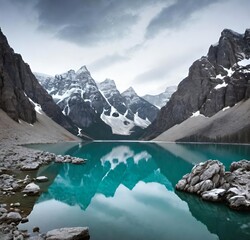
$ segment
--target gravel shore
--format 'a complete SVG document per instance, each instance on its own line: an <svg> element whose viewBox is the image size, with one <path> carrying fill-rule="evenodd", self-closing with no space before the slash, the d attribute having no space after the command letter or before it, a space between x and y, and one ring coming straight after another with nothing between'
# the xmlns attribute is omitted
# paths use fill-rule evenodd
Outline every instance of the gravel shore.
<svg viewBox="0 0 250 240"><path fill-rule="evenodd" d="M40 193L40 187L36 184L40 181L46 181L46 177L34 178L32 172L35 172L41 165L48 164L53 161L58 162L71 162L75 164L80 164L85 163L83 159L76 158L68 156L58 156L54 154L37 150L26 148L23 144L42 143L54 143L64 141L82 141L54 122L44 114L38 114L38 121L33 125L31 125L21 121L18 123L10 119L0 108L0 200L0 239L12 239L16 240L29 239L46 239L46 234L40 234L38 229L36 236L30 237L30 234L24 231L19 231L17 227L18 223L28 221L27 216L27 210L24 209L22 202L25 201L30 203L30 209L32 209L34 203Z"/></svg>

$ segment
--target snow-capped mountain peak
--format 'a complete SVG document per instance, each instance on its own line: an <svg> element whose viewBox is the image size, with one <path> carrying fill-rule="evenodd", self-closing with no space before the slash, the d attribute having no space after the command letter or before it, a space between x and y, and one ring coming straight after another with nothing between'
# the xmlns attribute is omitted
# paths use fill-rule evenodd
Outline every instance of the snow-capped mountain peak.
<svg viewBox="0 0 250 240"><path fill-rule="evenodd" d="M173 93L177 90L177 86L168 86L163 93L161 93L157 95L150 95L148 94L142 97L146 100L157 107L160 108L166 105L166 104L169 100Z"/></svg>
<svg viewBox="0 0 250 240"><path fill-rule="evenodd" d="M71 70L63 74L57 75L53 79L48 79L42 83L45 88L52 96L54 100L59 106L64 114L70 118L80 130L81 129L95 139L112 139L113 135L131 135L139 137L142 132L142 129L146 128L154 119L158 113L158 109L143 99L138 96L132 87L128 88L122 95L117 89L114 80L108 79L98 84L97 85L85 65L77 71ZM136 139L136 137L131 137L131 139Z"/></svg>
<svg viewBox="0 0 250 240"><path fill-rule="evenodd" d="M99 87L102 91L107 90L117 90L116 85L114 80L110 79L105 79L104 81L99 83L98 85Z"/></svg>
<svg viewBox="0 0 250 240"><path fill-rule="evenodd" d="M127 97L138 96L134 89L131 87L130 87L122 93L122 96Z"/></svg>
<svg viewBox="0 0 250 240"><path fill-rule="evenodd" d="M78 75L84 73L89 73L89 72L86 66L85 65L83 66L78 70L77 70L76 74Z"/></svg>

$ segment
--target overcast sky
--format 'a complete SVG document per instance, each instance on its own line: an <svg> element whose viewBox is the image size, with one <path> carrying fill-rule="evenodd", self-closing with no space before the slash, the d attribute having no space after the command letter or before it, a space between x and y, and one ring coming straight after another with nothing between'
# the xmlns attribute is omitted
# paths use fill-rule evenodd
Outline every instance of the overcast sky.
<svg viewBox="0 0 250 240"><path fill-rule="evenodd" d="M114 79L120 92L132 85L139 95L147 93L155 94L163 91L167 86L176 85L187 75L189 68L193 61L206 54L210 45L217 42L223 29L228 28L243 34L245 29L250 27L250 0L244 0L0 0L0 27L14 50L22 55L24 60L31 66L32 71L53 75L65 72L71 69L78 70L81 66L86 65L95 80L100 82L107 78Z"/></svg>

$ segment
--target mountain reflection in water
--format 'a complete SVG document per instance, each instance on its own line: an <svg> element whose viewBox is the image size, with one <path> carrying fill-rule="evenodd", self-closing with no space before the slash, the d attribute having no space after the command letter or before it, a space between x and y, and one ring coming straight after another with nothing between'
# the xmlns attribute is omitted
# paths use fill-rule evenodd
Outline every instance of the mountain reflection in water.
<svg viewBox="0 0 250 240"><path fill-rule="evenodd" d="M90 226L91 239L183 239L183 235L187 239L250 239L250 215L234 212L223 205L204 202L195 196L174 191L174 186L183 175L190 171L194 164L211 158L220 160L228 167L232 161L247 158L250 154L250 147L246 146L183 144L162 144L127 142L95 142L87 144L72 144L68 146L64 144L32 146L60 154L67 154L88 159L87 163L83 165L63 164L54 163L39 170L38 174L49 176L51 181L49 188L41 195L29 217L30 222L20 226L31 229L37 224L43 232L54 228L72 226ZM40 219L46 219L47 214L51 217L49 223Z"/></svg>

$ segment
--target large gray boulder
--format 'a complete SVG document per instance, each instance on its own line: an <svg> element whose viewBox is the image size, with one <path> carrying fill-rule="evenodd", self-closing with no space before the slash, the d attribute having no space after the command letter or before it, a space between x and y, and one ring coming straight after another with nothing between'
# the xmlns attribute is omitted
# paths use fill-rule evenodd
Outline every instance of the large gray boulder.
<svg viewBox="0 0 250 240"><path fill-rule="evenodd" d="M31 183L27 185L22 192L28 195L36 195L40 193L40 187L34 183Z"/></svg>
<svg viewBox="0 0 250 240"><path fill-rule="evenodd" d="M17 212L9 212L6 217L6 220L10 222L20 222L22 218L20 214Z"/></svg>
<svg viewBox="0 0 250 240"><path fill-rule="evenodd" d="M70 228L65 228L55 229L48 232L47 232L46 236L46 240L86 240L90 239L88 227L74 227Z"/></svg>
<svg viewBox="0 0 250 240"><path fill-rule="evenodd" d="M22 167L21 168L22 171L26 171L37 170L39 167L39 163L35 162L27 162L29 163L24 163Z"/></svg>
<svg viewBox="0 0 250 240"><path fill-rule="evenodd" d="M250 161L244 160L237 162L233 162L230 167L230 172L225 172L225 168L222 163L216 160L208 160L207 162L198 164L192 168L191 173L184 175L182 179L176 184L176 190L184 191L197 194L201 196L203 200L211 201L215 202L222 201L226 202L230 208L237 210L250 210Z"/></svg>
<svg viewBox="0 0 250 240"><path fill-rule="evenodd" d="M207 162L198 164L199 165L194 166L190 174L185 175L177 184L176 187L177 190L183 190L189 192L194 192L198 194L201 194L206 191L219 187L225 172L225 168L223 164L218 161L214 160L208 160Z"/></svg>

